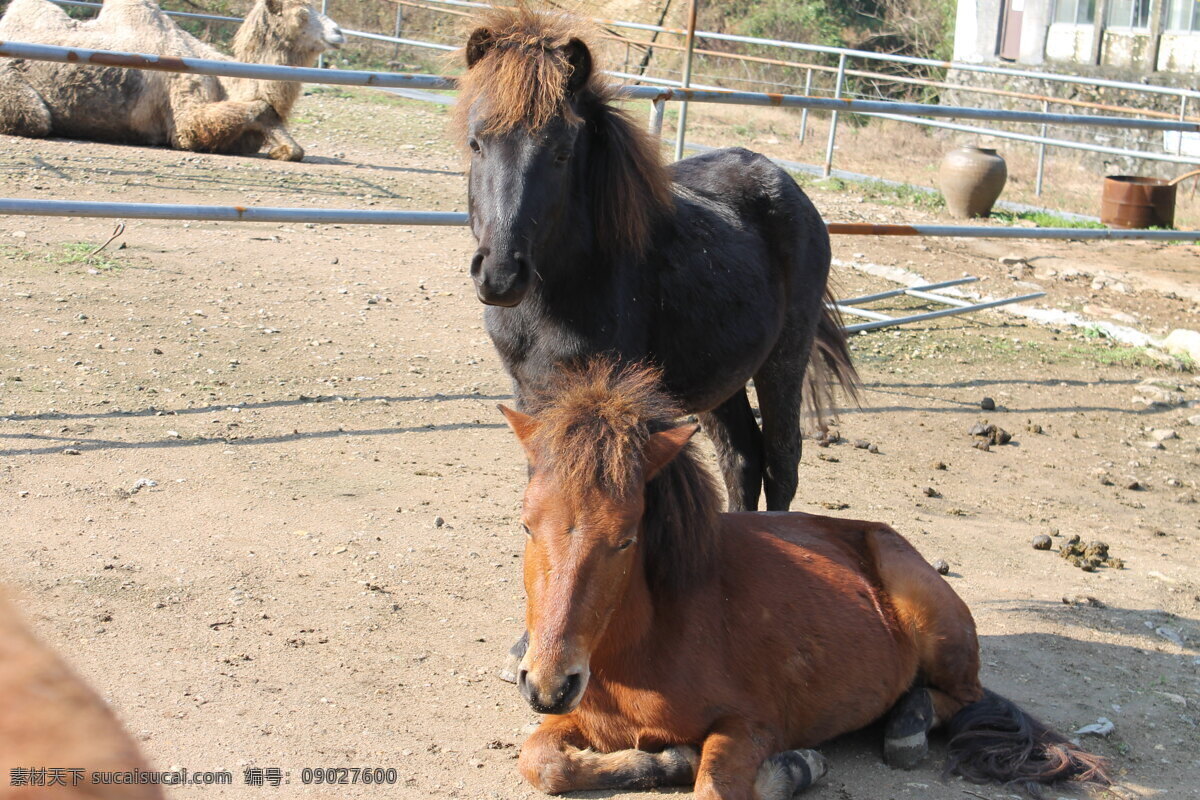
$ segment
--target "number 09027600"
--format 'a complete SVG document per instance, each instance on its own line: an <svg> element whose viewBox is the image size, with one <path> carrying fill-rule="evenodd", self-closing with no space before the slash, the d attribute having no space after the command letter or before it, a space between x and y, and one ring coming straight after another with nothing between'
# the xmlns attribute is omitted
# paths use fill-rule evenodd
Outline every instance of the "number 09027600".
<svg viewBox="0 0 1200 800"><path fill-rule="evenodd" d="M351 784L395 784L399 781L396 768L370 767L318 767L314 768L306 767L301 770L300 776L302 784L326 784L330 785Z"/></svg>

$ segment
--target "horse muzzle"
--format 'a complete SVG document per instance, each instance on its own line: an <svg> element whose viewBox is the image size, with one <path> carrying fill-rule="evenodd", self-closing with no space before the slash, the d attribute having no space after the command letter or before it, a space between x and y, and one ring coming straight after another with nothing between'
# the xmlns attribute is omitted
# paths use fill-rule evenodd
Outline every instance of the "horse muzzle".
<svg viewBox="0 0 1200 800"><path fill-rule="evenodd" d="M532 263L526 254L514 252L506 259L493 258L489 248L480 248L473 257L470 270L479 300L485 304L504 307L514 307L522 301L529 290L533 273Z"/></svg>
<svg viewBox="0 0 1200 800"><path fill-rule="evenodd" d="M536 713L559 715L568 713L578 706L582 698L589 679L589 673L586 668L572 671L562 675L555 675L543 677L539 675L532 676L529 670L522 668L518 674L518 686L522 695Z"/></svg>

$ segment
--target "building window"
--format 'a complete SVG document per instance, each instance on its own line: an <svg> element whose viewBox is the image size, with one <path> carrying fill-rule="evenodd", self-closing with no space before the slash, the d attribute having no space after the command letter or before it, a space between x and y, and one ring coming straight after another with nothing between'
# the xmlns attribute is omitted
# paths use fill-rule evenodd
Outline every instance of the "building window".
<svg viewBox="0 0 1200 800"><path fill-rule="evenodd" d="M1107 23L1109 27L1144 30L1149 28L1149 20L1150 0L1113 0L1109 9Z"/></svg>
<svg viewBox="0 0 1200 800"><path fill-rule="evenodd" d="M1055 9L1054 22L1059 23L1086 25L1091 25L1094 19L1095 5L1095 0L1058 0ZM1196 3L1200 0L1191 0Z"/></svg>
<svg viewBox="0 0 1200 800"><path fill-rule="evenodd" d="M1200 31L1200 0L1169 0L1165 30L1176 32L1193 32Z"/></svg>

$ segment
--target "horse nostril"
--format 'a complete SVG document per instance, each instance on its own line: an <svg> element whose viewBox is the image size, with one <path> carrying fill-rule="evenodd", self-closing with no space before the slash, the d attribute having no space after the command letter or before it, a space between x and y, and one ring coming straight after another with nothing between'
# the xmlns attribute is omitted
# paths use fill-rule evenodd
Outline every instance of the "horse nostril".
<svg viewBox="0 0 1200 800"><path fill-rule="evenodd" d="M566 676L566 680L561 691L560 700L565 701L569 700L574 697L580 686L581 678L580 673L571 673Z"/></svg>
<svg viewBox="0 0 1200 800"><path fill-rule="evenodd" d="M472 277L478 277L482 269L483 262L487 255L487 252L482 248L476 252L471 262L470 273Z"/></svg>
<svg viewBox="0 0 1200 800"><path fill-rule="evenodd" d="M528 689L528 669L520 669L518 672L518 684L519 688L523 693L527 693Z"/></svg>

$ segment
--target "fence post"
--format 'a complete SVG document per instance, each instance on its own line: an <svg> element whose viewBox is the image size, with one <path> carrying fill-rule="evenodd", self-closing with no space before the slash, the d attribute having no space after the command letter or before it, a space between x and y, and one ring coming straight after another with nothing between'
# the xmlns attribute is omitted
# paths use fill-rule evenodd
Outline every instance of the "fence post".
<svg viewBox="0 0 1200 800"><path fill-rule="evenodd" d="M799 143L803 144L806 134L808 114L808 108L806 107L802 109L801 120L801 130L799 136ZM813 75L813 71L810 67L807 71L804 92L805 96L810 96L812 79Z"/></svg>
<svg viewBox="0 0 1200 800"><path fill-rule="evenodd" d="M1039 146L1035 191L1035 195L1039 198L1042 194L1044 169L1045 162L1046 145L1043 141ZM1042 123L1040 131L1040 138L1045 139L1047 135L1047 123ZM1050 104L1046 99L1043 103L1043 111L1048 113Z"/></svg>
<svg viewBox="0 0 1200 800"><path fill-rule="evenodd" d="M396 13L394 25L394 32L393 37L400 38L403 27L403 6L397 4L396 9ZM393 50L392 61L398 61L400 44L396 43Z"/></svg>
<svg viewBox="0 0 1200 800"><path fill-rule="evenodd" d="M323 52L318 55L317 68L324 68L324 54ZM321 8L321 12L323 15L327 15L327 6L328 0L322 0Z"/></svg>
<svg viewBox="0 0 1200 800"><path fill-rule="evenodd" d="M684 61L681 87L686 89L690 84L692 61L695 42L695 33L697 13L697 0L691 0L689 14L685 57ZM676 161L681 160L683 156L688 106L687 100L685 100L681 101L677 129L677 136L674 156Z"/></svg>
<svg viewBox="0 0 1200 800"><path fill-rule="evenodd" d="M650 115L649 126L649 130L652 135L656 137L661 137L665 107L665 100L659 99L652 101Z"/></svg>
<svg viewBox="0 0 1200 800"><path fill-rule="evenodd" d="M1188 99L1187 95L1183 94L1180 98L1180 111L1179 118L1180 122L1185 122ZM1178 135L1176 151L1177 156L1182 154L1182 147L1184 139L1184 132L1180 131Z"/></svg>
<svg viewBox="0 0 1200 800"><path fill-rule="evenodd" d="M833 155L835 144L839 112L835 110L831 114L830 127L825 162L822 176L828 178L831 174ZM842 94L845 76L846 54L842 53L839 58L839 62L834 94L834 99L839 99Z"/></svg>

